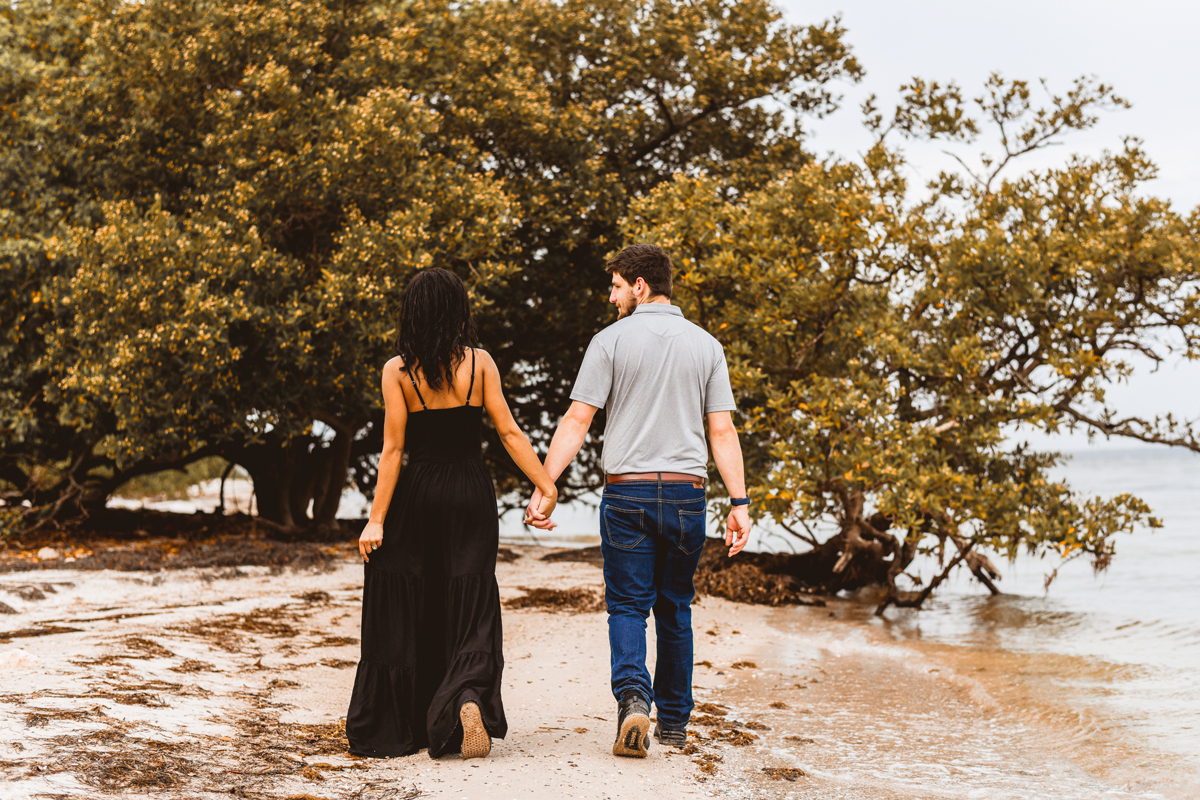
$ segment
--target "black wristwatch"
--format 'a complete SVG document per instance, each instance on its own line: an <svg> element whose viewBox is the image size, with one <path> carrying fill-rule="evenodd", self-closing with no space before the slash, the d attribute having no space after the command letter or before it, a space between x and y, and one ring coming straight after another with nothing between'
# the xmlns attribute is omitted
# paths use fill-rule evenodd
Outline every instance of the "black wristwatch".
<svg viewBox="0 0 1200 800"><path fill-rule="evenodd" d="M731 502L732 506L741 506L750 504L750 497L744 497L742 498L731 498Z"/></svg>

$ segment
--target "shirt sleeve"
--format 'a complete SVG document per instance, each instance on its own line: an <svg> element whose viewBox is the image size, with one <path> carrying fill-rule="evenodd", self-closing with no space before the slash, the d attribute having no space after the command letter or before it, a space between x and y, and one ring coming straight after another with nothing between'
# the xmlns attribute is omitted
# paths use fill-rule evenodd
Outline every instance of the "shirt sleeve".
<svg viewBox="0 0 1200 800"><path fill-rule="evenodd" d="M613 366L612 357L597 339L593 338L587 350L570 396L572 400L583 402L600 409L605 408L610 394L613 376Z"/></svg>
<svg viewBox="0 0 1200 800"><path fill-rule="evenodd" d="M723 350L718 346L718 358L706 385L704 403L704 413L736 410L736 405L730 382L727 364Z"/></svg>

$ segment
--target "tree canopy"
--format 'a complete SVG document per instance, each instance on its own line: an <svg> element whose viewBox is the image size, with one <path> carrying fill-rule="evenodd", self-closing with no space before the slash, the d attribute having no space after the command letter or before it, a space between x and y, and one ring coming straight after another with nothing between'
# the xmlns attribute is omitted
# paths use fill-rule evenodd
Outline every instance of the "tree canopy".
<svg viewBox="0 0 1200 800"><path fill-rule="evenodd" d="M1116 534L1152 520L1136 497L1083 498L1049 475L1060 457L1011 444L1020 427L1074 428L1200 450L1195 426L1185 420L1124 418L1106 403L1105 389L1129 374L1122 354L1197 356L1197 221L1144 191L1155 170L1133 139L1104 157L1067 159L1059 168L1020 173L1020 157L1095 123L1097 113L1125 102L1090 79L1037 103L1037 86L993 76L973 103L957 87L913 79L888 115L871 100L862 110L876 145L860 159L818 158L804 148L805 119L837 110L833 82L862 76L838 19L794 27L767 0L614 0L346 3L21 0L0 12L0 295L0 495L8 524L28 527L101 504L128 479L219 455L251 473L261 517L284 530L331 524L348 481L371 492L382 417L377 374L390 353L399 291L416 269L439 265L463 275L473 294L481 343L498 361L517 420L539 446L550 438L589 339L609 321L603 261L626 242L654 240L677 261L677 303L727 346L756 505L815 548L791 569L806 584L830 590L883 582L889 603L920 603L896 583L918 552L935 549L990 584L997 570L984 553L1029 548L1108 563ZM980 139L997 145L923 188L904 180L903 140L919 136L961 148ZM564 481L564 496L599 485L597 435ZM501 495L520 489L519 475L493 435L484 449ZM806 525L833 519L839 533L823 541Z"/></svg>
<svg viewBox="0 0 1200 800"><path fill-rule="evenodd" d="M722 176L729 187L759 184L778 166L804 160L793 115L758 102L771 96L812 114L832 108L829 79L859 73L835 21L803 29L786 26L770 4L729 2L331 3L304 8L276 0L242 3L55 4L34 0L9 9L3 34L11 60L3 117L7 195L21 190L23 204L7 217L5 276L13 313L4 330L21 354L5 400L5 475L10 501L98 503L128 477L215 454L244 465L254 477L260 514L284 527L332 519L349 469L369 491L381 415L375 376L389 349L398 290L416 268L438 265L463 273L477 298L481 336L506 375L518 418L536 439L546 437L546 415L563 408L583 347L608 317L596 279L630 200L681 171ZM503 490L517 487L507 454L494 444L487 450ZM576 481L595 479L594 446Z"/></svg>
<svg viewBox="0 0 1200 800"><path fill-rule="evenodd" d="M1022 152L1048 145L1066 131L1091 126L1097 109L1122 102L1106 87L1084 79L1043 108L1032 107L1027 84L994 76L975 103L982 119L969 116L957 88L914 83L888 126L870 103L866 118L878 141L862 162L815 161L732 200L704 177L678 179L635 203L629 236L662 243L681 259L679 302L726 345L746 433L751 437L753 496L777 521L813 546L813 551L784 565L809 585L832 591L881 582L890 590L882 604L918 604L962 560L993 591L997 570L984 553L1052 552L1066 559L1087 555L1102 569L1113 555L1116 533L1159 524L1143 501L1126 494L1106 499L1082 497L1049 473L1063 458L1013 443L1022 430L1075 428L1200 450L1195 427L1168 416L1154 420L1123 418L1106 402L1105 389L1130 369L1122 354L1136 352L1154 359L1200 355L1200 214L1183 217L1139 190L1155 171L1134 140L1096 159L1072 158L1063 167L1003 178L999 171ZM914 196L902 176L902 154L887 144L891 133L972 140L991 122L1002 152L981 157L982 169L940 175L924 196ZM896 582L918 552L948 548L943 571L919 593L902 592ZM807 523L834 520L839 532L822 543Z"/></svg>
<svg viewBox="0 0 1200 800"><path fill-rule="evenodd" d="M397 20L333 4L298 10L282 2L241 6L162 2L143 5L79 5L81 32L71 51L4 115L31 132L9 131L10 192L23 183L35 210L5 266L12 285L40 285L31 303L46 309L44 318L17 320L14 339L35 344L28 364L37 377L12 393L14 410L32 398L46 407L19 432L6 467L30 473L26 481L7 479L29 496L75 489L80 503L100 501L128 477L215 453L242 464L254 475L260 514L287 527L307 518L310 501L317 521L333 520L355 437L379 407L372 379L386 354L398 290L412 270L434 263L472 266L479 282L502 282L508 266L494 259L513 223L507 193L489 175L432 146L439 116L404 84L410 55L393 41ZM68 419L75 448L53 454L54 478L29 459L28 445ZM19 21L61 18L57 4L20 4L12 14ZM317 420L333 432L326 443L312 432ZM39 186L24 183L31 172L45 177Z"/></svg>

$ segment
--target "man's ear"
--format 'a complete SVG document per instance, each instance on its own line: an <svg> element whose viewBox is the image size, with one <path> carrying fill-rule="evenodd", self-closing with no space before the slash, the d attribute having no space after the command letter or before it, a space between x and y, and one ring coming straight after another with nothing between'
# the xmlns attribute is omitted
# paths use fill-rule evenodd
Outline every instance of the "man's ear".
<svg viewBox="0 0 1200 800"><path fill-rule="evenodd" d="M648 285L643 277L637 277L633 287L636 295L640 296L648 291Z"/></svg>

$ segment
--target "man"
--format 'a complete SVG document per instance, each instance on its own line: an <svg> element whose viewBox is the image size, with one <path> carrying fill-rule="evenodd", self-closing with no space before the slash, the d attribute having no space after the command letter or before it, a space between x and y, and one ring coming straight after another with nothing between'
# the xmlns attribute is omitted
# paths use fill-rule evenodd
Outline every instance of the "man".
<svg viewBox="0 0 1200 800"><path fill-rule="evenodd" d="M734 505L725 524L730 557L745 547L750 529L742 454L730 413L735 407L722 345L671 304L672 268L670 258L659 246L640 244L625 248L605 266L612 275L610 301L618 307L618 321L596 335L590 343L571 396L573 402L552 439L544 466L555 481L575 457L598 409L607 408L602 462L606 477L600 520L614 696L618 701L618 730L613 753L645 758L649 746L650 704L657 705L656 737L662 745L685 746L687 724L693 707L691 605L694 594L693 578L705 543L707 451L704 428L706 421L714 460ZM646 620L652 609L656 621L657 661L653 685L646 667ZM536 512L541 497L535 494L526 513L526 523L548 530L555 523Z"/></svg>

